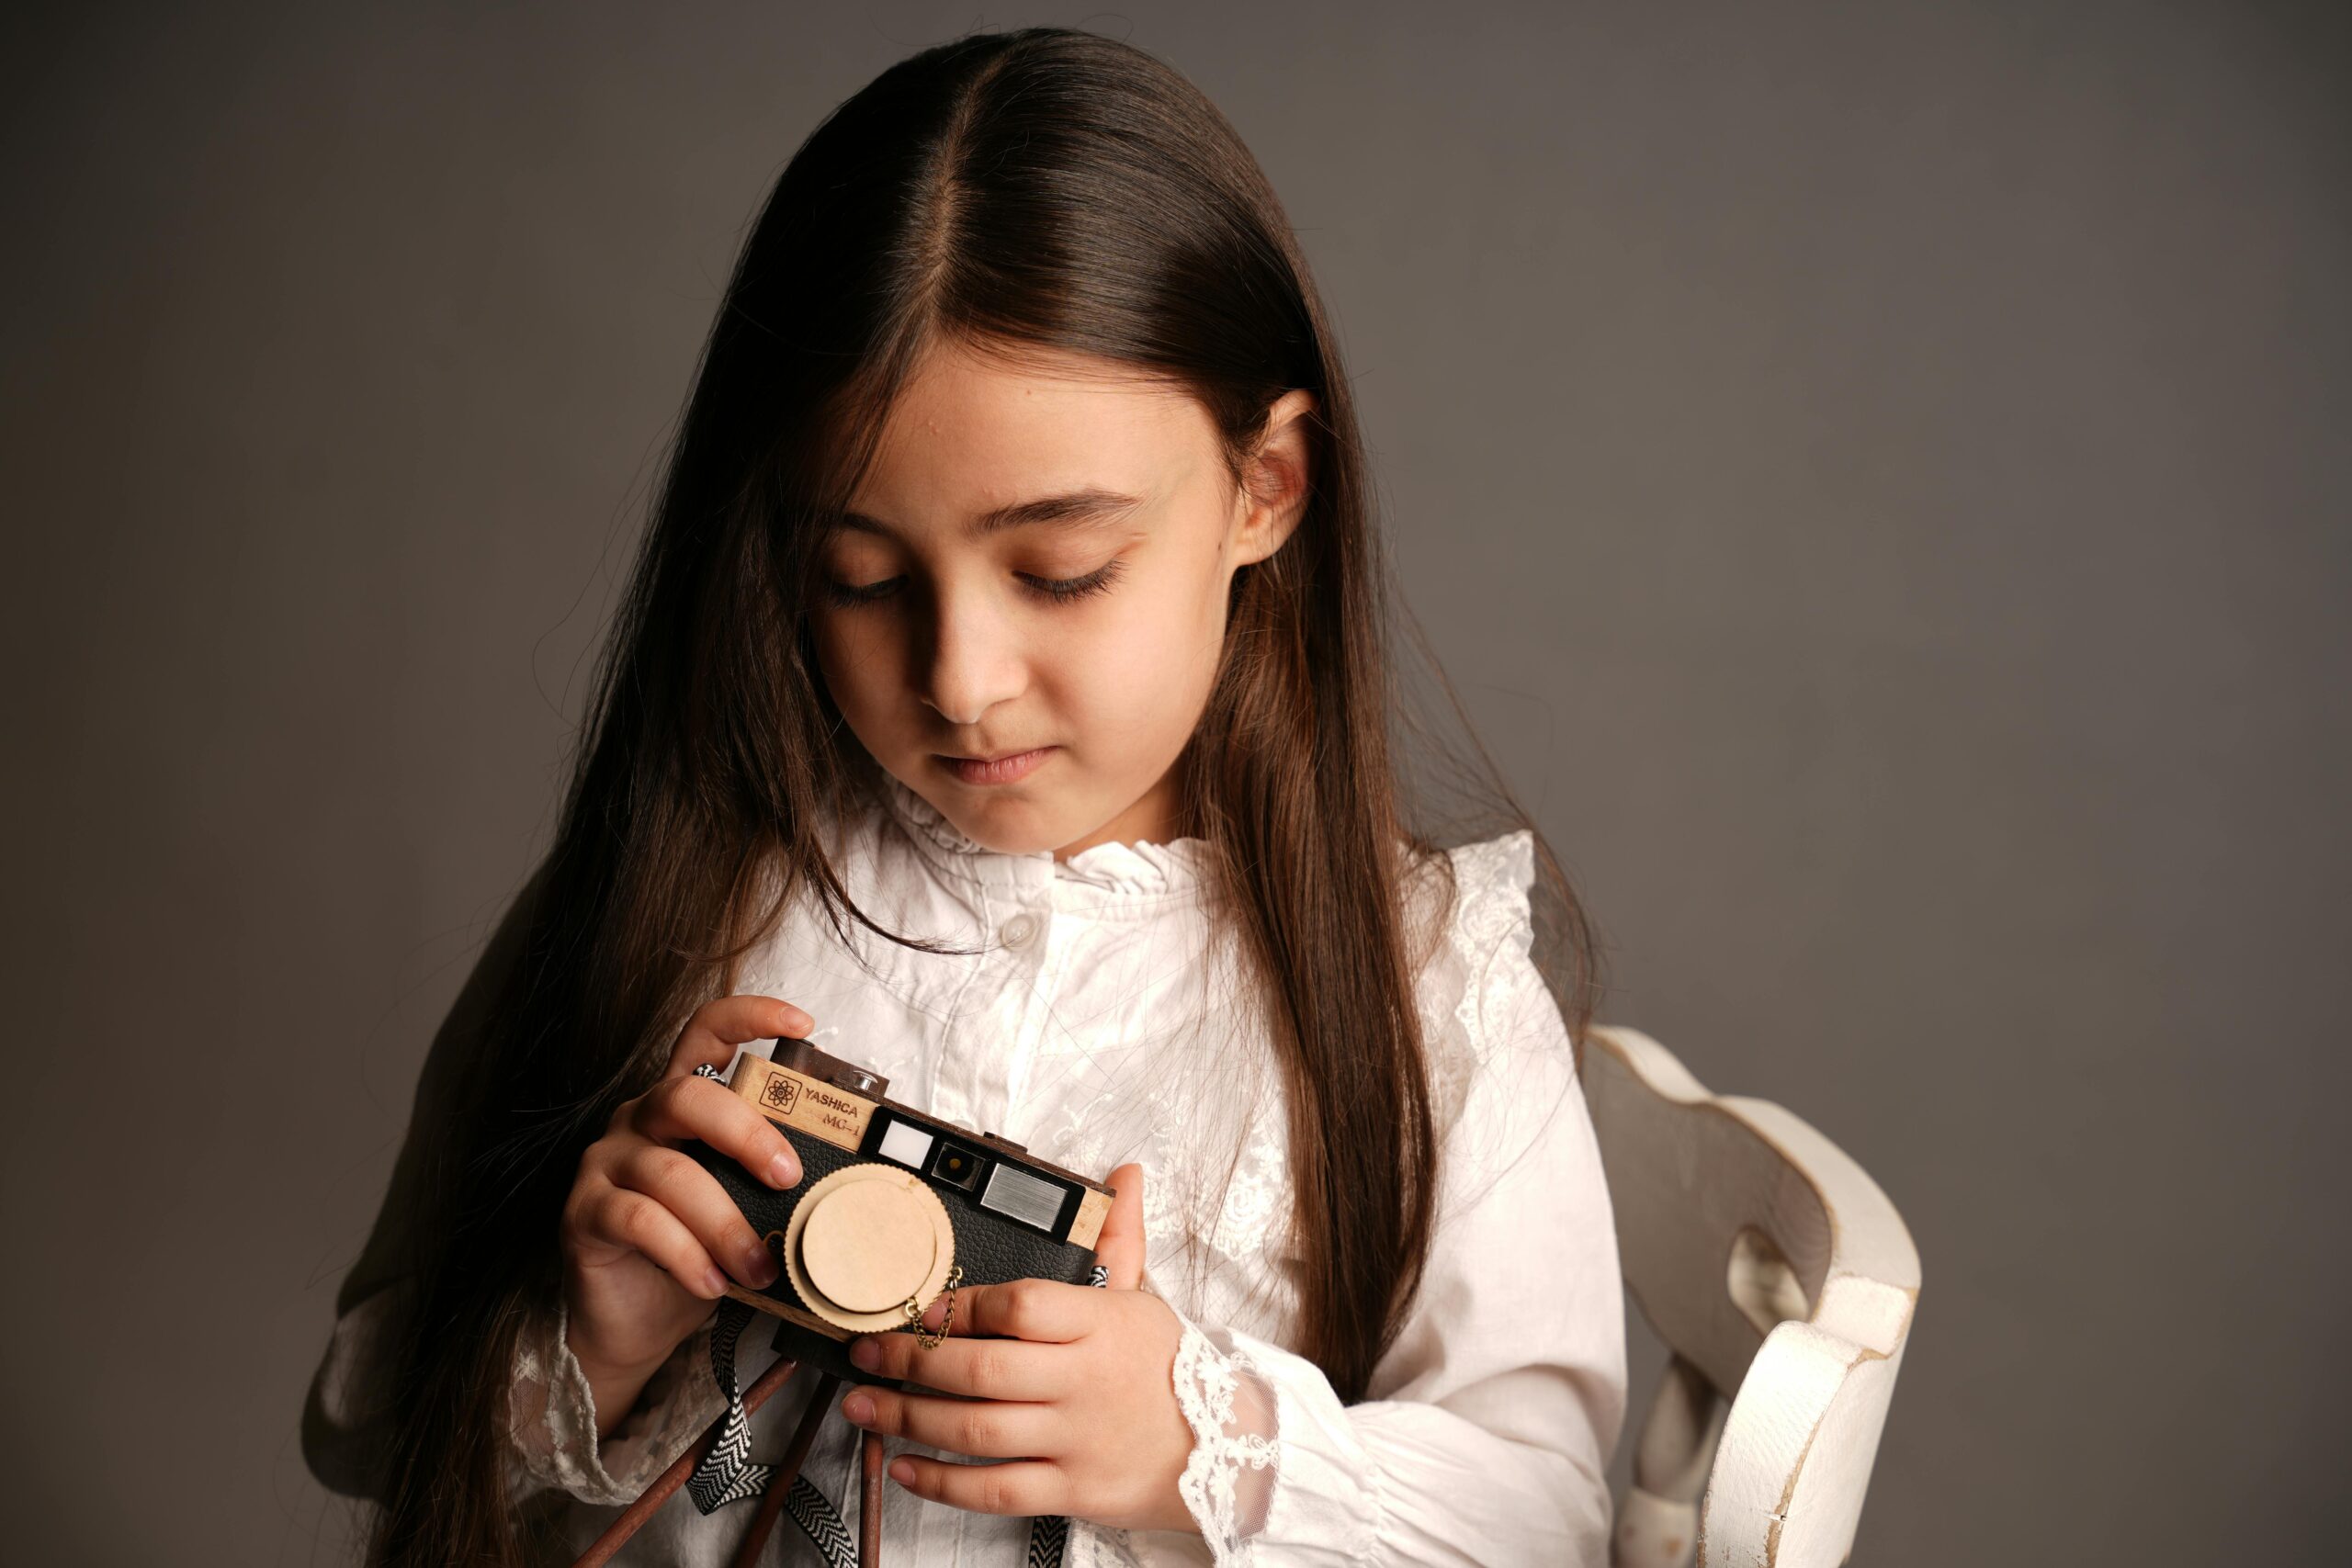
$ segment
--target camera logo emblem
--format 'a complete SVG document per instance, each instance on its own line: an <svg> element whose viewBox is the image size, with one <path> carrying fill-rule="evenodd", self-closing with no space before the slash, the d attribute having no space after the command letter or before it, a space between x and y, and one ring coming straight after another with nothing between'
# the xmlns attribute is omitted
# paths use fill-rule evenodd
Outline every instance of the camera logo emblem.
<svg viewBox="0 0 2352 1568"><path fill-rule="evenodd" d="M799 1099L799 1086L797 1080L782 1072L769 1077L762 1090L762 1100L784 1115L790 1115Z"/></svg>

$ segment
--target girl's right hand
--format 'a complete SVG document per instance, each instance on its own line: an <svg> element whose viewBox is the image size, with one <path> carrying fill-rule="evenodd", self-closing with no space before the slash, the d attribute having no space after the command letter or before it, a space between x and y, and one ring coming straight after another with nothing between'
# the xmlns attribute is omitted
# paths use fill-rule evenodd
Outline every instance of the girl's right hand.
<svg viewBox="0 0 2352 1568"><path fill-rule="evenodd" d="M773 1282L776 1269L768 1250L716 1179L676 1146L695 1138L735 1158L771 1188L789 1188L801 1179L800 1163L783 1134L723 1083L694 1074L700 1064L724 1069L743 1043L773 1037L805 1037L815 1022L804 1010L775 998L741 994L713 1000L696 1010L677 1039L662 1081L616 1110L605 1134L585 1150L561 1216L568 1343L591 1383L600 1438L618 1425L655 1371L706 1318L731 1279L756 1289Z"/></svg>

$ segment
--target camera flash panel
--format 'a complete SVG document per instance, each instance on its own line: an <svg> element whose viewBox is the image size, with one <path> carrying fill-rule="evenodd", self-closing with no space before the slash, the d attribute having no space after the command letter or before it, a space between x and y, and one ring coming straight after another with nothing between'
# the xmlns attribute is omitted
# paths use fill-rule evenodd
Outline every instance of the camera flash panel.
<svg viewBox="0 0 2352 1568"><path fill-rule="evenodd" d="M1001 1162L992 1168L979 1201L981 1205L1051 1234L1058 1217L1065 1193L1062 1188Z"/></svg>

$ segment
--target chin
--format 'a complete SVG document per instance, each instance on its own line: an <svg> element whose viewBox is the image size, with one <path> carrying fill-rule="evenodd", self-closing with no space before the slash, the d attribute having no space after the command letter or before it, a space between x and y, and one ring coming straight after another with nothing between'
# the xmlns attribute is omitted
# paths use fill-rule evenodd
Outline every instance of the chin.
<svg viewBox="0 0 2352 1568"><path fill-rule="evenodd" d="M991 852L1011 854L1024 854L1054 849L1073 836L1066 834L1057 837L1055 829L1040 825L1038 810L1034 803L1006 797L979 803L979 809L956 809L939 800L932 803L964 834Z"/></svg>

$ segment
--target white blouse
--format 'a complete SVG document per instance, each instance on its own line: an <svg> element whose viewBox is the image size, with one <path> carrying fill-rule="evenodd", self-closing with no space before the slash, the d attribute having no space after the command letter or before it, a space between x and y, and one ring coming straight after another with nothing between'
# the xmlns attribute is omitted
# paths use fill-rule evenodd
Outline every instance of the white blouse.
<svg viewBox="0 0 2352 1568"><path fill-rule="evenodd" d="M1290 1225L1284 1093L1265 1030L1235 978L1235 944L1212 941L1198 840L1094 846L1069 859L988 851L887 775L881 801L835 839L850 893L887 930L987 950L969 958L917 953L853 925L847 948L818 910L797 904L748 963L736 989L790 1000L815 1018L817 1044L887 1076L891 1099L1024 1145L1038 1157L1098 1177L1130 1159L1145 1166L1146 1289L1167 1300L1184 1325L1172 1379L1196 1443L1181 1491L1202 1533L1125 1531L1071 1520L1064 1562L1074 1565L1605 1564L1611 1516L1605 1474L1624 1415L1625 1347L1614 1218L1565 1024L1529 954L1532 844L1524 831L1452 850L1460 899L1417 978L1442 1156L1433 1247L1411 1312L1358 1404L1343 1404L1318 1367L1294 1352L1298 1250ZM723 1409L704 1329L689 1338L600 1446L592 1399L557 1314L526 1331L511 1390L515 1491L554 1509L570 1559ZM926 1502L886 1482L882 1558L893 1564L1021 1564L1030 1524ZM753 1510L732 1505L705 1517L682 1495L662 1506L616 1561L698 1566L729 1562ZM371 1296L340 1320L312 1400L311 1463L333 1483L339 1387L370 1339ZM820 1427L803 1471L857 1531L857 1432L835 1414ZM752 1416L753 1456L781 1452L805 1395L789 1389ZM810 1540L779 1521L764 1561L820 1565ZM757 1322L743 1338L743 1382L765 1364L767 1335ZM1435 888L1415 887L1408 908L1429 911ZM890 1451L940 1452L892 1438Z"/></svg>

